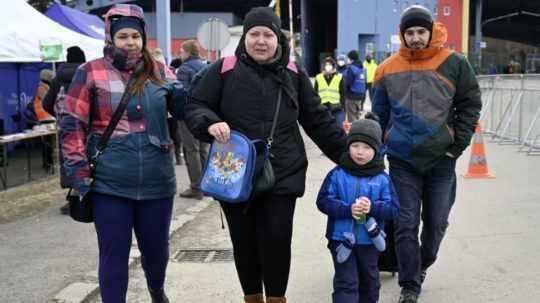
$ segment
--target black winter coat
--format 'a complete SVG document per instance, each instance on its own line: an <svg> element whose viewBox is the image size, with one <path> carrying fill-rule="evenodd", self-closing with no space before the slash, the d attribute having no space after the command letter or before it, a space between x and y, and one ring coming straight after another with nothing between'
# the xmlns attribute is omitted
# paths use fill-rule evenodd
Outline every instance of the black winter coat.
<svg viewBox="0 0 540 303"><path fill-rule="evenodd" d="M67 93L68 88L77 69L82 63L74 63L66 62L59 67L47 93L42 102L43 108L50 114L56 117L58 122L59 120L55 111L55 106L58 94L63 86L64 88L64 93ZM63 158L61 148L59 149L60 175L60 184L62 188L71 187L70 181L67 175L63 165ZM59 132L59 138L61 135Z"/></svg>
<svg viewBox="0 0 540 303"><path fill-rule="evenodd" d="M66 62L59 67L56 73L56 77L52 80L48 91L42 102L43 108L50 114L56 117L55 110L54 109L58 93L63 86L66 93L74 75L77 69L82 63L78 63Z"/></svg>
<svg viewBox="0 0 540 303"><path fill-rule="evenodd" d="M266 140L269 135L276 106L281 78L289 79L288 87L293 89L283 93L273 144L270 151L273 156L271 160L276 177L276 184L273 190L273 194L291 194L299 197L304 194L307 165L306 152L299 128L299 123L309 136L329 158L338 164L341 154L345 151L346 141L345 134L337 126L326 108L321 105L319 96L314 90L306 73L300 69L296 72L286 68L280 68L276 71L263 68L244 54L240 54L233 70L221 74L223 60L214 63L200 82L194 89L185 109L185 120L192 133L200 140L209 142L213 139L208 132L208 126L218 122L227 122L231 129L241 132L250 138ZM288 73L290 77L283 76L278 73Z"/></svg>

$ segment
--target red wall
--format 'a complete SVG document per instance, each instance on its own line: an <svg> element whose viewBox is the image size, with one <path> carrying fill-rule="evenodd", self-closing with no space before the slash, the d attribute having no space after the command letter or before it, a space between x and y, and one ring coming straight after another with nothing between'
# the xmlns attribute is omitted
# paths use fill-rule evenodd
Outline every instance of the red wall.
<svg viewBox="0 0 540 303"><path fill-rule="evenodd" d="M459 52L462 52L462 36L463 26L462 22L463 6L463 0L439 0L438 8L438 12L437 20L441 22L446 26L448 34L447 46ZM445 16L444 11L445 7L450 7L450 15Z"/></svg>

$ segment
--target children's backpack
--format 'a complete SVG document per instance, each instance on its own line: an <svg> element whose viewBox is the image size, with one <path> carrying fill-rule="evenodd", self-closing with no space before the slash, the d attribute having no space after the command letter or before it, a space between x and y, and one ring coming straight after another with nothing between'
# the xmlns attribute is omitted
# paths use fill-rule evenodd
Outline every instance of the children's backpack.
<svg viewBox="0 0 540 303"><path fill-rule="evenodd" d="M233 130L227 143L220 143L215 139L211 145L204 174L201 180L201 191L219 200L234 203L245 202L250 198L253 189L257 154L256 144L266 147L266 143L262 140L251 140L241 133Z"/></svg>

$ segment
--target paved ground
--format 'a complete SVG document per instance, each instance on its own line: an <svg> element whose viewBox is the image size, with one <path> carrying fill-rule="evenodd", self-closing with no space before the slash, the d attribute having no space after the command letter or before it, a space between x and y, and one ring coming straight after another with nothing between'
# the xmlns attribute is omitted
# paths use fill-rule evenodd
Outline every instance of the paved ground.
<svg viewBox="0 0 540 303"><path fill-rule="evenodd" d="M67 216L61 215L58 209L64 202L64 191L59 188L57 178L50 178L8 190L0 193L0 244L0 302L46 302L71 283L83 281L95 282L97 263L97 241L93 224L87 224L77 223ZM175 217L185 213L187 208L194 205L199 201L183 199L177 197L175 201ZM187 175L185 166L175 166L179 182L179 189L185 189L186 185Z"/></svg>
<svg viewBox="0 0 540 303"><path fill-rule="evenodd" d="M466 180L459 177L457 202L452 213L447 237L442 247L439 262L429 271L421 302L453 303L458 302L537 302L540 295L540 265L537 261L540 243L537 231L540 227L540 221L536 219L540 212L538 179L540 179L540 157L529 157L516 152L517 147L487 144L487 156L490 169L498 178L489 180ZM59 214L57 208L63 203L61 194L39 214L0 225L0 302L48 302L66 287L95 275L97 256L95 233L92 225L78 224ZM241 302L242 295L232 262L209 263L177 262L174 258L179 250L198 249L230 249L230 243L227 231L222 229L217 204L206 200L211 205L198 214L195 219L179 228L171 239L171 256L166 287L172 302ZM318 188L327 171L333 166L310 141L306 139L310 161L306 195L298 201L293 242L293 262L288 293L289 301L295 303L315 303L330 302L332 267L324 236L325 217L317 211L314 202ZM128 302L150 302L140 267L135 261L131 275ZM382 280L381 302L395 302L398 295L397 279L385 273ZM195 201L177 199L175 211L176 218L196 213L201 209L193 211ZM457 172L463 174L466 170L470 155L467 151L459 162ZM185 180L185 167L177 167L178 180ZM45 184L32 191L47 191L41 187L54 186ZM99 302L99 298L95 297L89 301ZM6 203L4 194L0 204Z"/></svg>
<svg viewBox="0 0 540 303"><path fill-rule="evenodd" d="M489 168L498 178L487 180L468 180L458 177L458 198L452 213L447 237L442 246L439 261L429 270L420 301L440 303L517 302L537 302L540 295L540 264L537 260L540 249L540 239L537 234L540 227L540 221L536 219L540 213L540 195L538 183L540 176L540 157L529 157L515 152L516 147L487 144ZM326 303L331 301L332 266L324 237L325 217L317 211L314 202L319 185L332 164L320 155L320 151L308 141L310 162L306 195L298 201L293 242L293 262L288 293L289 301L295 303ZM233 262L209 263L178 262L172 259L169 265L166 289L172 302L198 303L203 302L237 303L243 301ZM219 209L215 203L181 229L172 240L172 256L180 249L222 249L231 247L227 232L221 229L219 221ZM128 302L149 302L142 272L138 266L131 274ZM396 302L399 292L397 277L393 278L390 274L382 274L381 302ZM469 156L468 150L459 161L457 171L460 175L466 172Z"/></svg>

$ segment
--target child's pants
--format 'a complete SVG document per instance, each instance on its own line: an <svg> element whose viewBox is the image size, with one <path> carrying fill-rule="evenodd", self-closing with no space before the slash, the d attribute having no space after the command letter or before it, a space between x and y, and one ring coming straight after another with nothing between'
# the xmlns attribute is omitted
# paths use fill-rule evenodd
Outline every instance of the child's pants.
<svg viewBox="0 0 540 303"><path fill-rule="evenodd" d="M335 271L334 279L333 283L334 291L332 295L332 303L374 303L378 302L380 285L378 265L379 251L372 245L355 245L348 259L343 263L338 263L336 259L336 248L341 242L331 240L328 245L332 255Z"/></svg>
<svg viewBox="0 0 540 303"><path fill-rule="evenodd" d="M145 273L148 287L153 290L160 290L164 286L165 274L169 256L169 231L173 202L173 197L161 199L139 201L103 194L91 193L91 202L93 206L93 212L98 240L99 252L99 285L103 303L120 303L125 302L128 283L128 263L132 240L132 230L134 230L141 255L141 264Z"/></svg>

